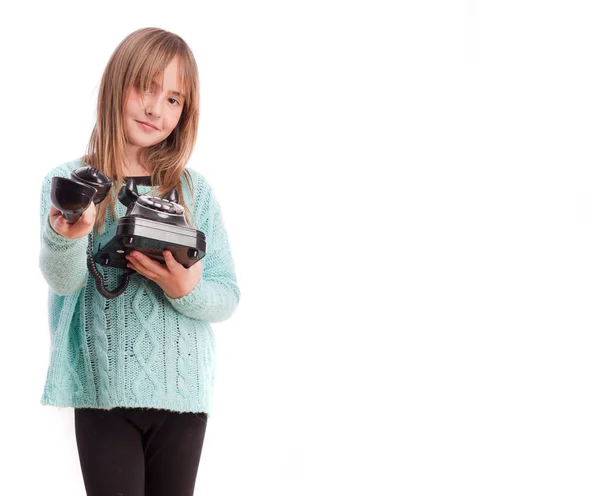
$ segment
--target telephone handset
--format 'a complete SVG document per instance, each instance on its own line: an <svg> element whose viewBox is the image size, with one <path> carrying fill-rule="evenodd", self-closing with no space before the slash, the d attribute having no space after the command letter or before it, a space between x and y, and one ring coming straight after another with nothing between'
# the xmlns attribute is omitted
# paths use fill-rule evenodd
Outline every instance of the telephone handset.
<svg viewBox="0 0 600 496"><path fill-rule="evenodd" d="M63 215L70 225L76 222L93 201L96 205L103 201L112 187L112 182L108 177L98 170L91 167L81 167L71 172L71 179L60 177L53 177L51 187L51 200L53 204Z"/></svg>

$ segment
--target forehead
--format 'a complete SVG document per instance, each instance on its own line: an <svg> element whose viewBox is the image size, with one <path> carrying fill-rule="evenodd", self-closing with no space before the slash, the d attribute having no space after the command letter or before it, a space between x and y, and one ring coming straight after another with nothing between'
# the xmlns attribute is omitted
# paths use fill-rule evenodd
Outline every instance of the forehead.
<svg viewBox="0 0 600 496"><path fill-rule="evenodd" d="M186 91L184 83L185 78L177 57L175 57L167 66L163 72L155 74L151 82L162 89L164 89L169 93L184 98Z"/></svg>

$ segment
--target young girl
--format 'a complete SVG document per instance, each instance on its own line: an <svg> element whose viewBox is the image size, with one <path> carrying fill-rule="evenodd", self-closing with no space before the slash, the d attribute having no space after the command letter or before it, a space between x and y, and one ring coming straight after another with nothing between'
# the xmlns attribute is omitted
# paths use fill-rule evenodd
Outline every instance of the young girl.
<svg viewBox="0 0 600 496"><path fill-rule="evenodd" d="M87 495L170 496L192 495L207 423L213 402L215 343L211 324L230 318L238 304L240 295L230 248L219 205L210 185L200 173L185 167L195 144L199 115L199 86L197 65L187 44L178 36L160 29L145 27L127 36L114 51L104 72L99 90L97 121L84 157L58 166L48 173L42 185L40 268L49 286L49 321L51 337L51 356L41 404L74 408L75 435ZM134 178L139 193L163 197L175 186L190 226L206 234L206 256L187 269L165 251L165 265L134 251L127 257L134 272L125 291L116 298L106 299L99 293L87 267L88 233L93 232L94 238L119 220L127 208L117 200L118 191L129 178ZM92 203L76 223L68 224L49 199L52 176L69 177L72 170L84 166L96 168L113 180L113 187L105 200L96 206ZM118 286L123 270L98 265L108 289Z"/></svg>

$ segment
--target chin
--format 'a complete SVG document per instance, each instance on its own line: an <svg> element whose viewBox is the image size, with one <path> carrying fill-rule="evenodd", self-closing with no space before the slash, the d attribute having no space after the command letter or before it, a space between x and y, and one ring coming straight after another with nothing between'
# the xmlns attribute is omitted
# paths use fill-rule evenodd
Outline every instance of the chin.
<svg viewBox="0 0 600 496"><path fill-rule="evenodd" d="M164 138L155 136L151 138L151 137L145 135L138 132L129 133L132 137L132 143L137 146L148 147L160 142Z"/></svg>

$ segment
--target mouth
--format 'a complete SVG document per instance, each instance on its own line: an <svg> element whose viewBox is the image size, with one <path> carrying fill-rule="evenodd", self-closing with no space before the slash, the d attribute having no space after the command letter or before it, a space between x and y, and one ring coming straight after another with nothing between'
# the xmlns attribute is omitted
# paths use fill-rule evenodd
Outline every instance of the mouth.
<svg viewBox="0 0 600 496"><path fill-rule="evenodd" d="M136 119L136 122L140 124L143 129L150 131L159 130L158 128L150 123L146 122L138 121Z"/></svg>

